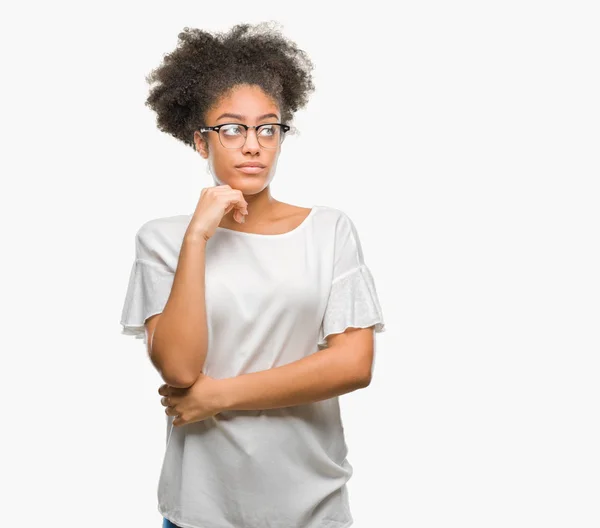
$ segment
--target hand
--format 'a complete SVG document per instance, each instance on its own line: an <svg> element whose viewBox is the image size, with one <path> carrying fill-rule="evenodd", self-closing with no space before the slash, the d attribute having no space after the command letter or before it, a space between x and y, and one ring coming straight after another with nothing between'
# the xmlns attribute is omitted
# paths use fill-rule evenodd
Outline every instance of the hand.
<svg viewBox="0 0 600 528"><path fill-rule="evenodd" d="M164 384L159 387L158 393L163 396L160 403L166 407L165 413L170 416L176 416L173 422L174 427L200 421L213 416L224 410L223 402L223 390L220 380L201 374L194 384L187 388L179 388Z"/></svg>
<svg viewBox="0 0 600 528"><path fill-rule="evenodd" d="M199 234L203 235L206 240L213 236L224 215L228 214L234 208L233 219L239 223L244 223L246 215L248 214L248 204L240 190L233 189L228 185L224 184L202 189L200 198L188 227L188 233Z"/></svg>

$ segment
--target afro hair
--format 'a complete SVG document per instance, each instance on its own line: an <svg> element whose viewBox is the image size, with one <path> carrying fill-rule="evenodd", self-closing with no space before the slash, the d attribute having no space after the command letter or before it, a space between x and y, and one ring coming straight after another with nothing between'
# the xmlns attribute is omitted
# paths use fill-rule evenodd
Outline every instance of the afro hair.
<svg viewBox="0 0 600 528"><path fill-rule="evenodd" d="M145 104L155 112L157 127L195 149L193 133L205 124L206 112L238 85L246 84L258 86L277 103L280 109L282 122L289 124L295 112L307 104L309 94L315 90L310 72L314 67L307 54L279 32L271 21L255 24L235 24L228 33L211 33L198 29L185 27L178 37L177 47L171 52L163 56L163 62L146 76L146 81L152 86Z"/></svg>

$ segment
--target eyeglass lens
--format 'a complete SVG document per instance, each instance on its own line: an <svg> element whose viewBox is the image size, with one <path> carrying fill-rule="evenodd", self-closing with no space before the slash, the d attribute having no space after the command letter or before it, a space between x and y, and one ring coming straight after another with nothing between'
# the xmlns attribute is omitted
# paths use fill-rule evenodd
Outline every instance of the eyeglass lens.
<svg viewBox="0 0 600 528"><path fill-rule="evenodd" d="M245 128L235 124L229 124L221 127L219 131L219 138L223 146L227 148L239 148L244 145L246 138L246 132ZM280 125L274 124L267 124L257 129L257 136L259 144L265 148L275 148L283 141L284 135L281 131Z"/></svg>

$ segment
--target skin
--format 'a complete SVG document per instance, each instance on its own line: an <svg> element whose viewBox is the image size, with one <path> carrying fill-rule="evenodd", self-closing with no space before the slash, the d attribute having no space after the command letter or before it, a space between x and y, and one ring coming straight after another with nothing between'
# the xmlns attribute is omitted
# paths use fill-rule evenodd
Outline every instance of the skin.
<svg viewBox="0 0 600 528"><path fill-rule="evenodd" d="M268 409L302 404L329 398L368 386L370 381L373 352L373 328L348 328L345 332L328 337L328 348L286 365L264 371L241 375L234 378L218 379L202 374L193 385L187 388L177 388L164 383L158 390L167 415L174 416L173 425L180 426L209 418L227 410ZM198 131L194 136L196 149L208 162L216 185L226 185L241 191L249 205L245 224L237 223L233 217L234 209L225 215L219 225L228 229L261 234L273 234L284 233L295 228L306 218L310 210L281 202L271 197L269 185L274 176L281 149L264 149L259 144L254 130L249 130L245 145L239 149L226 149L221 145L217 133L210 132L206 141ZM257 86L240 85L232 91L207 112L206 122L210 127L222 123L240 122L249 125L271 122L281 122L278 105ZM242 173L234 167L246 161L259 161L267 167L256 175ZM245 119L219 118L225 112L243 115ZM259 120L258 116L273 112L277 116Z"/></svg>
<svg viewBox="0 0 600 528"><path fill-rule="evenodd" d="M227 149L222 146L216 132L209 132L206 140L198 130L194 135L195 148L203 158L207 160L215 185L228 185L233 189L240 190L248 204L248 212L245 223L241 225L233 219L234 209L225 215L218 226L229 229L260 234L275 234L289 231L301 223L311 210L281 202L273 198L270 191L270 184L274 177L282 145L274 149L264 149L258 142L255 130L248 131L245 144L239 149ZM252 125L273 122L281 122L281 113L277 103L258 86L250 85L239 85L219 100L205 115L205 121L208 126L236 122ZM257 174L246 174L238 170L235 166L248 161L255 161L265 164L266 169ZM231 113L244 116L244 118L220 117L223 113ZM274 114L274 116L258 119L265 114Z"/></svg>

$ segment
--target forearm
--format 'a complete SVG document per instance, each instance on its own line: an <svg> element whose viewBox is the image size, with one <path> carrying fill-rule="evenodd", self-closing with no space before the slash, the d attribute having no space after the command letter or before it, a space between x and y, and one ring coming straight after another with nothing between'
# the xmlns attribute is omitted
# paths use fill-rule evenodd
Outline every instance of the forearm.
<svg viewBox="0 0 600 528"><path fill-rule="evenodd" d="M270 369L222 379L223 397L223 410L258 410L285 407L310 403L338 396L366 386L364 379L361 375L363 371L350 354L346 354L342 350L333 347L318 351L306 357L288 364Z"/></svg>
<svg viewBox="0 0 600 528"><path fill-rule="evenodd" d="M208 346L207 323L205 296L205 257L206 241L203 236L186 233L182 245L170 295L156 326L152 340L150 359L167 383L171 382L177 386L189 386L198 378L203 368Z"/></svg>

